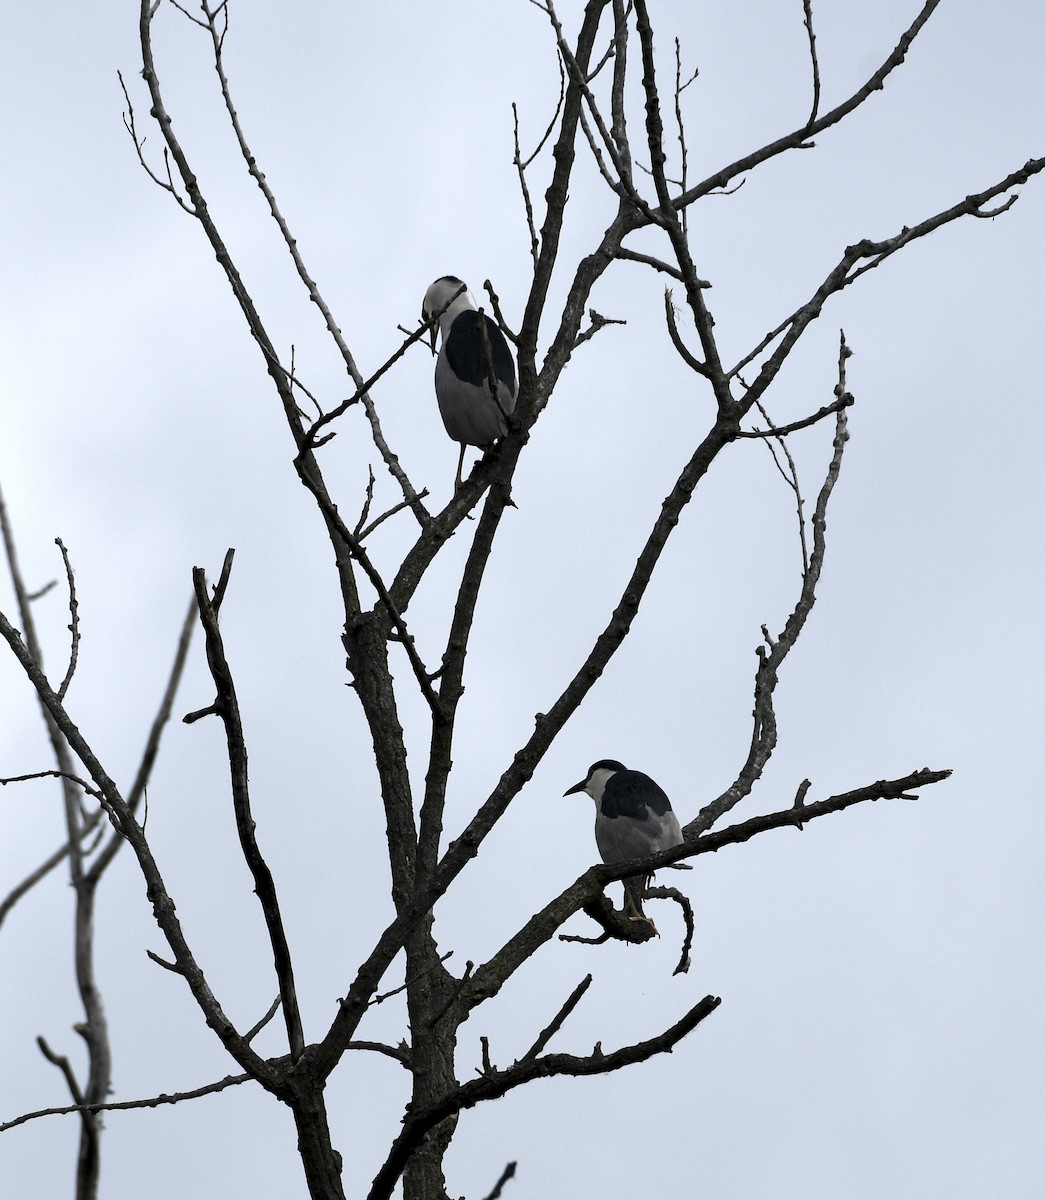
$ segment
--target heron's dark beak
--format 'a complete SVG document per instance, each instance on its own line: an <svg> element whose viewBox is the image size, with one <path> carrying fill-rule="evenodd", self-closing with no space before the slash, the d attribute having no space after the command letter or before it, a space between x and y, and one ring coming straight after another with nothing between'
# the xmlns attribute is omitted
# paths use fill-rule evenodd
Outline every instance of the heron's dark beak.
<svg viewBox="0 0 1045 1200"><path fill-rule="evenodd" d="M438 326L438 321L431 326L431 327L426 336L428 337L432 354L434 357L436 354L436 345Z"/></svg>
<svg viewBox="0 0 1045 1200"><path fill-rule="evenodd" d="M583 791L588 780L585 779L571 787L567 791L563 793L564 797L576 793Z"/></svg>

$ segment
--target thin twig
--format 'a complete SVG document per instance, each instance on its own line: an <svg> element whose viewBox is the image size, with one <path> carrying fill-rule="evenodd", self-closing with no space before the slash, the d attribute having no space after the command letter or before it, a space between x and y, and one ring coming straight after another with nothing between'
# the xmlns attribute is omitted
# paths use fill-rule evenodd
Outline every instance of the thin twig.
<svg viewBox="0 0 1045 1200"><path fill-rule="evenodd" d="M364 503L355 527L353 533L358 540L365 525L373 501L375 478L372 467L368 465L368 480L365 495Z"/></svg>
<svg viewBox="0 0 1045 1200"><path fill-rule="evenodd" d="M147 138L139 135L136 124L134 109L122 73L118 71L117 74L126 105L126 110L123 116L123 124L131 138L139 162L149 179L159 187L170 194L181 209L194 218L198 215L192 204L181 195L175 187L166 149L163 154L166 171L166 179L162 178L153 170L145 159L144 149Z"/></svg>
<svg viewBox="0 0 1045 1200"><path fill-rule="evenodd" d="M68 781L76 785L86 793L99 800L103 797L97 789L92 787L77 774L56 769L45 769L39 771L26 773L21 775L0 778L0 786L16 783L48 778L56 778ZM66 848L62 853L68 853Z"/></svg>
<svg viewBox="0 0 1045 1200"><path fill-rule="evenodd" d="M71 641L69 661L66 673L57 693L59 700L63 702L70 685L77 665L80 639L78 612L78 603L76 595L74 575L67 550L61 538L55 538L55 543L61 552L66 574L70 620L69 630L71 635Z"/></svg>
<svg viewBox="0 0 1045 1200"><path fill-rule="evenodd" d="M135 812L147 793L147 788L159 751L163 733L170 720L174 703L187 661L192 635L195 627L196 605L194 599L189 603L180 631L173 662L161 700L149 732L138 769L127 796L129 810ZM113 830L108 841L91 864L89 873L96 881L125 843L123 835Z"/></svg>
<svg viewBox="0 0 1045 1200"><path fill-rule="evenodd" d="M684 83L682 79L681 40L675 37L675 58L676 62L674 107L680 152L681 168L679 186L682 191L686 190L688 183L688 153L681 104L682 93L697 79L699 72L697 69ZM683 233L688 237L688 209L683 209L681 215Z"/></svg>
<svg viewBox="0 0 1045 1200"><path fill-rule="evenodd" d="M403 984L384 993L376 994L370 999L370 1005L376 1006L393 997L403 992L409 987L411 982L420 976L411 976L410 979L405 980ZM444 963L452 956L453 952L451 949L439 957L439 962ZM421 974L427 974L427 972L422 972ZM468 967L472 966L469 962Z"/></svg>
<svg viewBox="0 0 1045 1200"><path fill-rule="evenodd" d="M626 319L604 317L593 308L589 308L588 313L590 324L587 328L578 332L573 348L576 349L592 338L607 325L627 325Z"/></svg>
<svg viewBox="0 0 1045 1200"><path fill-rule="evenodd" d="M807 33L812 71L812 83L813 91L812 106L807 126L812 126L816 120L819 112L821 86L818 60L816 48L816 39L813 26L812 7L812 0L803 0L803 22Z"/></svg>
<svg viewBox="0 0 1045 1200"><path fill-rule="evenodd" d="M84 1097L68 1058L53 1051L44 1038L41 1036L36 1039L40 1051L49 1062L58 1067L66 1081L67 1086L76 1106L81 1108L84 1103Z"/></svg>
<svg viewBox="0 0 1045 1200"><path fill-rule="evenodd" d="M737 438L760 439L779 439L817 423L824 418L854 404L854 398L847 394L824 406L809 416L782 426L775 426L770 421L768 429L739 430L735 433Z"/></svg>
<svg viewBox="0 0 1045 1200"><path fill-rule="evenodd" d="M485 1200L500 1200L502 1193L505 1184L515 1176L517 1164L515 1161L510 1161L505 1167L502 1173L491 1192L485 1198Z"/></svg>
<svg viewBox="0 0 1045 1200"><path fill-rule="evenodd" d="M0 1124L0 1133L43 1117L87 1113L91 1114L109 1111L120 1111L144 1108L153 1108L199 1098L250 1081L253 1077L249 1074L228 1076L221 1080L189 1091L174 1093L164 1093L147 1099L54 1107L29 1112Z"/></svg>
<svg viewBox="0 0 1045 1200"><path fill-rule="evenodd" d="M669 336L676 351L686 364L695 372L706 378L710 377L707 364L696 358L684 343L678 330L672 291L665 288L665 315Z"/></svg>
<svg viewBox="0 0 1045 1200"><path fill-rule="evenodd" d="M69 852L68 844L63 844L11 890L0 904L0 926L17 903L52 871L64 861ZM81 839L85 840L100 827L104 816L104 810L98 809L85 822L81 831ZM1 780L0 783L15 782L12 780ZM86 847L85 854L90 850Z"/></svg>
<svg viewBox="0 0 1045 1200"><path fill-rule="evenodd" d="M808 569L809 560L806 537L806 525L804 509L804 501L798 476L797 466L784 436L778 433L773 439L787 463L787 471L782 467L772 442L767 439L764 443L769 450L779 473L795 497L802 564L803 577ZM767 425L772 427L773 423L760 399L756 404Z"/></svg>
<svg viewBox="0 0 1045 1200"><path fill-rule="evenodd" d="M523 1062L531 1061L539 1055L575 1008L592 983L593 976L589 973L578 985L564 1003L547 1027L543 1030L530 1048L518 1061Z"/></svg>

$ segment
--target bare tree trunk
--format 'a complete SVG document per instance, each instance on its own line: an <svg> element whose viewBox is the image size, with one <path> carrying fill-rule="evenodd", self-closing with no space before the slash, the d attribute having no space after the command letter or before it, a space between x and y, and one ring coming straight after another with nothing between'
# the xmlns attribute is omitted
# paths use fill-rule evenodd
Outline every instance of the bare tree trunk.
<svg viewBox="0 0 1045 1200"><path fill-rule="evenodd" d="M458 1018L453 1014L451 1002L456 981L443 966L431 930L433 918L429 916L407 946L408 966L408 1009L411 1029L412 1111L421 1111L454 1094L459 1086L454 1067ZM454 1134L458 1119L455 1113L434 1127L408 1161L404 1174L404 1200L449 1200L443 1168L443 1159Z"/></svg>
<svg viewBox="0 0 1045 1200"><path fill-rule="evenodd" d="M298 1135L298 1148L305 1174L311 1200L346 1200L341 1178L342 1164L341 1156L332 1145L322 1084L309 1080L297 1094L291 1104Z"/></svg>

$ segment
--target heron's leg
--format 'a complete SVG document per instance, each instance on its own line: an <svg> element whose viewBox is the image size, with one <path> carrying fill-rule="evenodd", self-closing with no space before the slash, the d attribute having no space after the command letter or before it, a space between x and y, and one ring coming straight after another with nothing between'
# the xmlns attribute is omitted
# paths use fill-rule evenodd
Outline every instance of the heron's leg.
<svg viewBox="0 0 1045 1200"><path fill-rule="evenodd" d="M649 884L650 876L628 879L624 880L625 896L625 912L631 921L648 925L658 937L659 932L651 918L646 915L642 907L642 898Z"/></svg>
<svg viewBox="0 0 1045 1200"><path fill-rule="evenodd" d="M462 477L463 463L466 447L466 443L462 442L461 444L459 460L457 470L455 486L455 493L462 487Z"/></svg>

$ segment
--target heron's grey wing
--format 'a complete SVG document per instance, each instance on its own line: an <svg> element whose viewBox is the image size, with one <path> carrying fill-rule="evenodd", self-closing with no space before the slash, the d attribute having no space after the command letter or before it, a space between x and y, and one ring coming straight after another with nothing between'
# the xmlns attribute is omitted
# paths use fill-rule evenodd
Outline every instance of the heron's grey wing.
<svg viewBox="0 0 1045 1200"><path fill-rule="evenodd" d="M682 838L679 823L666 794L653 779L639 771L621 770L610 777L605 784L596 823L596 839L604 861L617 861L640 857L681 844Z"/></svg>
<svg viewBox="0 0 1045 1200"><path fill-rule="evenodd" d="M596 817L595 830L596 842L603 862L618 862L645 857L654 851L649 839L648 823L621 816L611 817L600 811Z"/></svg>
<svg viewBox="0 0 1045 1200"><path fill-rule="evenodd" d="M644 820L623 816L612 817L603 812L597 813L595 829L597 846L604 862L614 862L643 858L653 853L679 845L683 841L679 823L673 811L669 809L663 816L650 815Z"/></svg>
<svg viewBox="0 0 1045 1200"><path fill-rule="evenodd" d="M507 431L506 423L486 384L471 383L458 377L448 363L444 346L436 363L435 386L437 401L446 431L453 441L481 447L490 445Z"/></svg>

